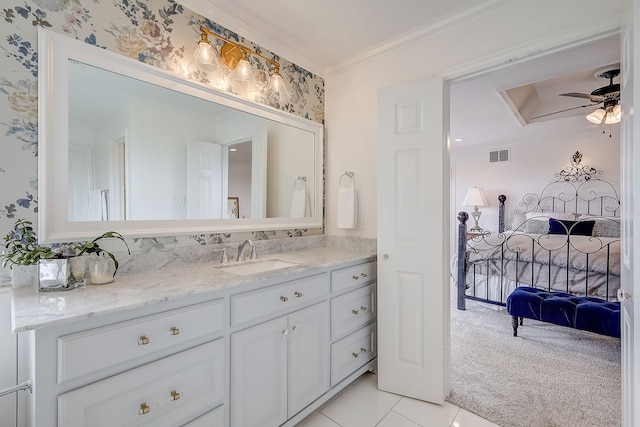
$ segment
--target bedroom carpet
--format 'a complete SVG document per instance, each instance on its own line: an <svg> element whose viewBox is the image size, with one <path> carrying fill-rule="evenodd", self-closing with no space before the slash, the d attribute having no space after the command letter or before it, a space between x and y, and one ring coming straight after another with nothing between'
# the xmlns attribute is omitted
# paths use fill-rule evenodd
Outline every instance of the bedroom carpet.
<svg viewBox="0 0 640 427"><path fill-rule="evenodd" d="M523 326L518 329L518 337L512 337L511 318L504 309L497 310L480 303L467 301L467 311L460 311L451 305L451 396L446 400L504 427L604 427L612 427L621 425L620 340L613 338L526 319Z"/></svg>

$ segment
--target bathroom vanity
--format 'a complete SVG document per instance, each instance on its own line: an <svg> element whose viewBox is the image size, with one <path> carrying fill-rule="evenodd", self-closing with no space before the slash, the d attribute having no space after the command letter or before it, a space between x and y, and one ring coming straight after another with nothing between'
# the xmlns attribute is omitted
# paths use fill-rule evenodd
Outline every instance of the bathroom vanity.
<svg viewBox="0 0 640 427"><path fill-rule="evenodd" d="M29 412L30 426L178 426L294 426L363 373L376 367L376 263L374 252L317 247L269 255L239 264L249 267L225 267L214 261L120 276L112 284L56 293L40 293L33 289L13 290L14 330L26 336L30 355L28 372L33 383Z"/></svg>

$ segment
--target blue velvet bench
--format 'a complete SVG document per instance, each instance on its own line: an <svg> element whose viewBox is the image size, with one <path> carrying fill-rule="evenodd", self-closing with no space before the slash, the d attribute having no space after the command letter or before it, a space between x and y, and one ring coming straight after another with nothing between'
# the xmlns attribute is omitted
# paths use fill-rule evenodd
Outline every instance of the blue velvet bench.
<svg viewBox="0 0 640 427"><path fill-rule="evenodd" d="M599 298L587 297L580 297L561 292L552 292L530 287L518 287L508 296L506 304L507 311L512 317L513 335L517 337L518 318L521 326L523 317L554 324L620 338L620 302L608 302Z"/></svg>

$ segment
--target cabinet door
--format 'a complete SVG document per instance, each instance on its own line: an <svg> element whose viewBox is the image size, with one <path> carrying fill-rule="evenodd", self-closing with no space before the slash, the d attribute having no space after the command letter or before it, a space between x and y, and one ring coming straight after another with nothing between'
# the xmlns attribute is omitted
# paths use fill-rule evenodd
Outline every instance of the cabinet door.
<svg viewBox="0 0 640 427"><path fill-rule="evenodd" d="M16 358L17 350L17 336L11 332L11 296L10 287L8 291L0 290L0 347L2 350L0 352L0 389L8 388L16 385L17 370L17 362ZM14 393L0 397L0 418L3 426L16 426L16 400L19 393Z"/></svg>
<svg viewBox="0 0 640 427"><path fill-rule="evenodd" d="M289 331L286 317L281 317L233 334L231 338L231 425L241 427L255 427L276 426L285 422L287 418L286 384L287 380L286 364L287 338Z"/></svg>
<svg viewBox="0 0 640 427"><path fill-rule="evenodd" d="M288 339L288 414L290 418L316 399L329 389L330 375L330 331L329 306L327 301L296 312L289 315L289 328L291 332Z"/></svg>

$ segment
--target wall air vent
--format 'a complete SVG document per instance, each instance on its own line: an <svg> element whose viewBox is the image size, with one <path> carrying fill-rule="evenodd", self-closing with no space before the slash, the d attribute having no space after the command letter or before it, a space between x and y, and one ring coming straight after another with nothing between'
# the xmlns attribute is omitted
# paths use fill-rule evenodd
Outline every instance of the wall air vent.
<svg viewBox="0 0 640 427"><path fill-rule="evenodd" d="M510 150L508 149L501 149L503 150L498 150L490 151L489 154L489 159L490 163L502 162L506 162L510 161Z"/></svg>

